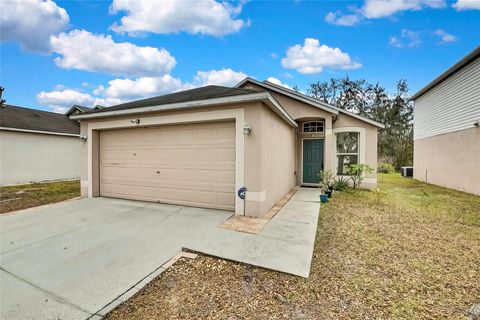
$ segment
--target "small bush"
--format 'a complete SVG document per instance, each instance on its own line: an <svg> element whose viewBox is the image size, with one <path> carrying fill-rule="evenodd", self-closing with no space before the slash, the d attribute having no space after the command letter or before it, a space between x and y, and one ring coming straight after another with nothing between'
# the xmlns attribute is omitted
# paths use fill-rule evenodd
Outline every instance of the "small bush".
<svg viewBox="0 0 480 320"><path fill-rule="evenodd" d="M335 190L340 191L345 191L348 187L348 182L350 179L351 178L346 178L342 176L340 176L335 179L333 185Z"/></svg>
<svg viewBox="0 0 480 320"><path fill-rule="evenodd" d="M395 169L393 165L388 163L381 162L378 164L377 171L379 173L391 173L395 172Z"/></svg>

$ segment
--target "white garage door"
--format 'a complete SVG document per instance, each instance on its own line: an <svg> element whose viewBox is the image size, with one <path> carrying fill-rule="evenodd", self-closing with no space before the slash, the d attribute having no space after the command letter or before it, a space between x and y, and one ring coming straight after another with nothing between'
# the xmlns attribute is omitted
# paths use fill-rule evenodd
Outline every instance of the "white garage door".
<svg viewBox="0 0 480 320"><path fill-rule="evenodd" d="M229 210L234 211L235 193L235 122L216 122L208 123L102 131L100 135L100 195L107 197L123 198Z"/></svg>

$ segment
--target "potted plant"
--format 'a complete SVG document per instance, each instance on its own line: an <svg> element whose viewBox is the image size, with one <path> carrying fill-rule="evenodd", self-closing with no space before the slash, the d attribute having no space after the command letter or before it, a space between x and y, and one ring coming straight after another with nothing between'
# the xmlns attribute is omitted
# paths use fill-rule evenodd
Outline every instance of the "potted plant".
<svg viewBox="0 0 480 320"><path fill-rule="evenodd" d="M330 169L326 171L321 171L318 175L320 179L320 185L321 193L320 197L322 202L327 202L329 197L330 199L333 193L333 173ZM325 195L327 200L326 201L322 201L322 195Z"/></svg>

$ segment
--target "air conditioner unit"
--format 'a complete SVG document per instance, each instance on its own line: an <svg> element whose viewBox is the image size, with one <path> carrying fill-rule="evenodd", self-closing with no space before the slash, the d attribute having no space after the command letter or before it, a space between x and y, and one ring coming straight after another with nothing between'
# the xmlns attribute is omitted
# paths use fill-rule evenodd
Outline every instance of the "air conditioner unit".
<svg viewBox="0 0 480 320"><path fill-rule="evenodd" d="M404 177L413 177L413 167L409 166L404 166L406 167L401 167L401 176Z"/></svg>

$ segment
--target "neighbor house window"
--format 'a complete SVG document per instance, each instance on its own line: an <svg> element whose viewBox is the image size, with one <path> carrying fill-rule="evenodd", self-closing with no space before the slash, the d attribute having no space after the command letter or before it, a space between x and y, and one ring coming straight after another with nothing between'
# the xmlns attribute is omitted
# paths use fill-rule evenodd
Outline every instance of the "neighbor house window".
<svg viewBox="0 0 480 320"><path fill-rule="evenodd" d="M340 133L336 133L336 146L337 168L337 175L344 175L348 174L348 170L350 165L359 163L359 132L342 132Z"/></svg>
<svg viewBox="0 0 480 320"><path fill-rule="evenodd" d="M309 122L305 122L303 125L303 132L306 133L315 133L324 132L324 122L322 121L311 121Z"/></svg>

